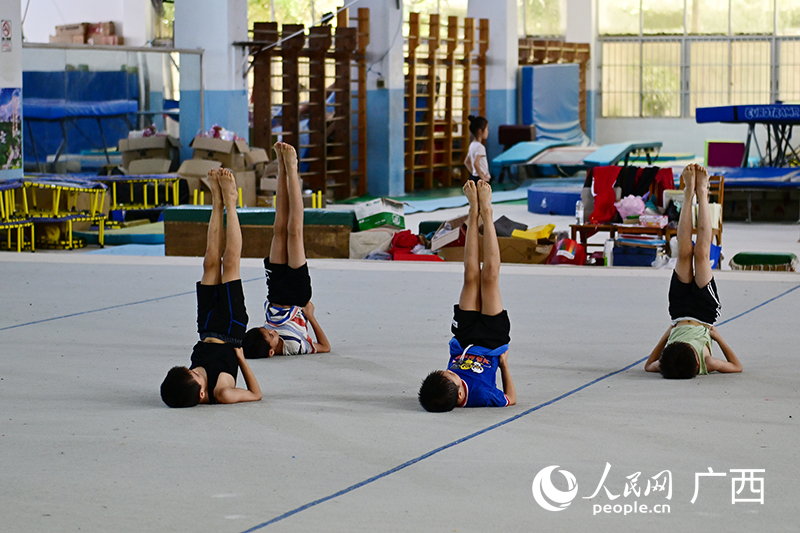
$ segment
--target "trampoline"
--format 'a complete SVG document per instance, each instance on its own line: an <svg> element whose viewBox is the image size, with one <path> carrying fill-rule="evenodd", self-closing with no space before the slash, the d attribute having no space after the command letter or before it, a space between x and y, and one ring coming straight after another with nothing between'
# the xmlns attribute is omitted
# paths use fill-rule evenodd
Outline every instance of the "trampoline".
<svg viewBox="0 0 800 533"><path fill-rule="evenodd" d="M99 128L103 148L107 163L110 165L109 151L102 126L102 120L108 118L123 118L127 121L127 115L138 113L138 102L134 100L84 101L74 101L61 99L41 98L23 98L23 117L26 121L36 165L40 168L39 156L31 122L59 122L62 134L62 140L55 154L53 164L57 163L66 145L68 128L78 120L87 118L96 120ZM131 130L132 126L128 121L128 125Z"/></svg>

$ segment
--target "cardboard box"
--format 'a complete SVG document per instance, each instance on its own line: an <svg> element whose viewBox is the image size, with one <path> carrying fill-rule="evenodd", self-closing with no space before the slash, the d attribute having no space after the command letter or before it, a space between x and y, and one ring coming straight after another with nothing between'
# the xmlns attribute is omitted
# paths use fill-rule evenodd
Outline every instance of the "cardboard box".
<svg viewBox="0 0 800 533"><path fill-rule="evenodd" d="M465 248L462 246L458 246L456 247L446 247L441 249L436 252L439 257L446 261L463 262L464 258L464 252Z"/></svg>
<svg viewBox="0 0 800 533"><path fill-rule="evenodd" d="M455 247L460 246L464 247L466 236L466 231L464 225L469 216L465 215L448 221L443 222L436 231L431 241L431 250L436 251L447 246ZM444 231L448 224L451 229Z"/></svg>
<svg viewBox="0 0 800 533"><path fill-rule="evenodd" d="M179 140L171 136L153 136L149 137L120 139L118 143L118 149L122 154L122 166L128 168L132 161L143 159L162 159L177 160L178 152L180 145Z"/></svg>
<svg viewBox="0 0 800 533"><path fill-rule="evenodd" d="M546 239L541 239L537 241L512 237L498 237L498 244L502 263L508 263L539 264L544 264L547 260L556 242ZM457 246L455 247L446 247L437 251L437 254L446 261L463 261L464 257L464 246ZM480 241L480 258L483 259L482 238Z"/></svg>
<svg viewBox="0 0 800 533"><path fill-rule="evenodd" d="M223 167L233 170L244 170L246 167L245 154L249 153L249 148L245 140L228 141L216 138L198 137L194 138L190 145L194 149L193 158L219 161Z"/></svg>
<svg viewBox="0 0 800 533"><path fill-rule="evenodd" d="M374 251L382 251L386 252L390 249L392 240L395 233L394 230L383 228L350 233L349 259L363 259L370 253Z"/></svg>
<svg viewBox="0 0 800 533"><path fill-rule="evenodd" d="M269 154L265 149L261 148L250 147L248 152L245 155L245 163L248 170L254 170L258 179L265 175L266 166L269 162Z"/></svg>
<svg viewBox="0 0 800 533"><path fill-rule="evenodd" d="M116 36L116 30L115 25L113 21L108 22L96 23L86 25L87 27L86 32L87 36L97 35L112 36Z"/></svg>
<svg viewBox="0 0 800 533"><path fill-rule="evenodd" d="M265 165L263 173L261 177L277 177L278 173L278 160L273 160Z"/></svg>
<svg viewBox="0 0 800 533"><path fill-rule="evenodd" d="M498 241L501 258L501 262L511 263L542 264L546 262L555 244L554 241L547 239L540 239L536 241L511 237L498 237Z"/></svg>
<svg viewBox="0 0 800 533"><path fill-rule="evenodd" d="M90 25L87 23L76 23L78 24L58 25L55 28L57 38L69 38L70 40L74 36L78 36L82 39L81 43L85 39Z"/></svg>
<svg viewBox="0 0 800 533"><path fill-rule="evenodd" d="M127 169L129 174L136 175L169 174L172 163L171 159L157 159L139 159L131 162Z"/></svg>
<svg viewBox="0 0 800 533"><path fill-rule="evenodd" d="M208 170L222 167L219 161L192 159L184 161L178 169L178 175L187 181L190 203L194 200L195 189L198 191L198 204L199 202L199 191L205 191L204 203L210 205L211 201L210 189L200 181L206 177Z"/></svg>
<svg viewBox="0 0 800 533"><path fill-rule="evenodd" d="M254 171L250 170L246 171L237 171L233 173L236 180L237 186L242 192L242 199L244 207L255 207L257 203L256 179Z"/></svg>
<svg viewBox="0 0 800 533"><path fill-rule="evenodd" d="M65 35L49 36L49 42L57 44L85 44L85 38L79 35L70 35Z"/></svg>
<svg viewBox="0 0 800 533"><path fill-rule="evenodd" d="M277 191L278 178L272 177L261 177L259 180L259 191L268 191L273 192Z"/></svg>
<svg viewBox="0 0 800 533"><path fill-rule="evenodd" d="M86 39L86 44L99 45L124 45L124 39L122 36L112 35L92 35Z"/></svg>
<svg viewBox="0 0 800 533"><path fill-rule="evenodd" d="M268 194L264 195L258 195L256 201L256 207L265 207L269 208L274 207L274 203L275 195L273 194Z"/></svg>
<svg viewBox="0 0 800 533"><path fill-rule="evenodd" d="M205 178L209 170L222 167L221 163L217 161L192 159L184 161L180 166L177 172L181 177Z"/></svg>
<svg viewBox="0 0 800 533"><path fill-rule="evenodd" d="M205 181L208 170L221 167L221 163L217 161L192 159L185 161L178 170L178 175L185 179L188 185L190 199L194 199L194 190L204 191L204 205L211 205L211 191L208 185ZM233 172L237 186L241 191L243 205L247 207L254 207L257 205L256 182L254 171L237 171Z"/></svg>
<svg viewBox="0 0 800 533"><path fill-rule="evenodd" d="M388 227L401 229L405 229L404 214L404 203L386 198L380 198L367 202L354 205L354 211L360 231L372 229L379 227Z"/></svg>

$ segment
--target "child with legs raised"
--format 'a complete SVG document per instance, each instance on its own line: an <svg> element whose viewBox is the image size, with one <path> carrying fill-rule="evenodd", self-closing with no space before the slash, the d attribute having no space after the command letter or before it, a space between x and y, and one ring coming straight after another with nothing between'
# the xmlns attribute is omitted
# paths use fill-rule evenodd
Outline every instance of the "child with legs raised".
<svg viewBox="0 0 800 533"><path fill-rule="evenodd" d="M705 375L712 371L727 373L742 372L742 366L738 358L713 325L719 316L720 304L710 260L712 229L709 206L709 175L705 168L696 164L690 164L683 171L685 196L678 224L678 258L669 289L669 310L672 322L650 355L645 365L645 371L660 372L664 378L677 379L692 378L698 374ZM697 243L693 246L693 200L696 194L698 200L697 227ZM724 356L725 361L711 356L712 340L717 342Z"/></svg>
<svg viewBox="0 0 800 533"><path fill-rule="evenodd" d="M303 222L304 210L296 151L291 145L279 142L274 146L279 166L273 238L268 256L264 261L268 292L265 304L266 320L264 326L248 330L244 340L244 352L246 358L258 358L271 357L276 354L293 355L309 353L325 353L331 350L329 342L315 316L315 309L311 299L312 293L311 282L305 255L303 236ZM313 340L309 333L309 324L313 330L317 340Z"/></svg>
<svg viewBox="0 0 800 533"><path fill-rule="evenodd" d="M516 392L508 367L508 358L510 323L507 312L503 308L499 287L500 255L493 219L490 185L485 181L467 181L463 189L470 205L464 256L464 279L459 301L455 306L451 330L454 336L449 343L450 357L447 370L439 370L429 373L419 389L419 401L423 408L432 412L445 412L457 407L507 406L516 404ZM480 263L479 218L484 222L483 244L484 260L482 269ZM503 390L498 389L496 382L496 371L500 369Z"/></svg>
<svg viewBox="0 0 800 533"><path fill-rule="evenodd" d="M208 172L208 180L212 195L212 212L208 227L207 244L203 265L203 276L196 286L198 312L197 321L200 340L194 347L191 359L191 367L176 366L169 371L161 386L161 398L169 407L189 407L202 403L235 403L261 400L262 395L259 385L243 355L242 342L248 321L240 276L240 265L242 238L236 209L238 193L234 177L228 169L215 169ZM236 388L237 374L240 367L247 389ZM227 226L223 225L223 211L226 212Z"/></svg>

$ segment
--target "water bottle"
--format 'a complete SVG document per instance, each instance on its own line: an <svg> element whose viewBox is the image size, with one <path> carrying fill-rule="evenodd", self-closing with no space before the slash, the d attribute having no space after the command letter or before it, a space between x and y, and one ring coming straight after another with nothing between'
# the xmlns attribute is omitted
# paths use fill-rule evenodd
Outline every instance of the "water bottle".
<svg viewBox="0 0 800 533"><path fill-rule="evenodd" d="M604 266L613 266L613 257L614 239L607 239L604 244Z"/></svg>
<svg viewBox="0 0 800 533"><path fill-rule="evenodd" d="M584 223L584 203L579 199L576 203L575 213L576 219L576 224L581 225Z"/></svg>

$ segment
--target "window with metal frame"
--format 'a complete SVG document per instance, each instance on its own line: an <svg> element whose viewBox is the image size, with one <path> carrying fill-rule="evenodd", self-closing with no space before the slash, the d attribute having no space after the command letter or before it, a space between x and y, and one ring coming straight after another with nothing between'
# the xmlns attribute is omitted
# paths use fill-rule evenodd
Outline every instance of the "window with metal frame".
<svg viewBox="0 0 800 533"><path fill-rule="evenodd" d="M600 85L598 109L601 117L693 117L697 107L743 104L767 104L777 101L800 101L800 3L781 0L598 0L598 12Z"/></svg>

